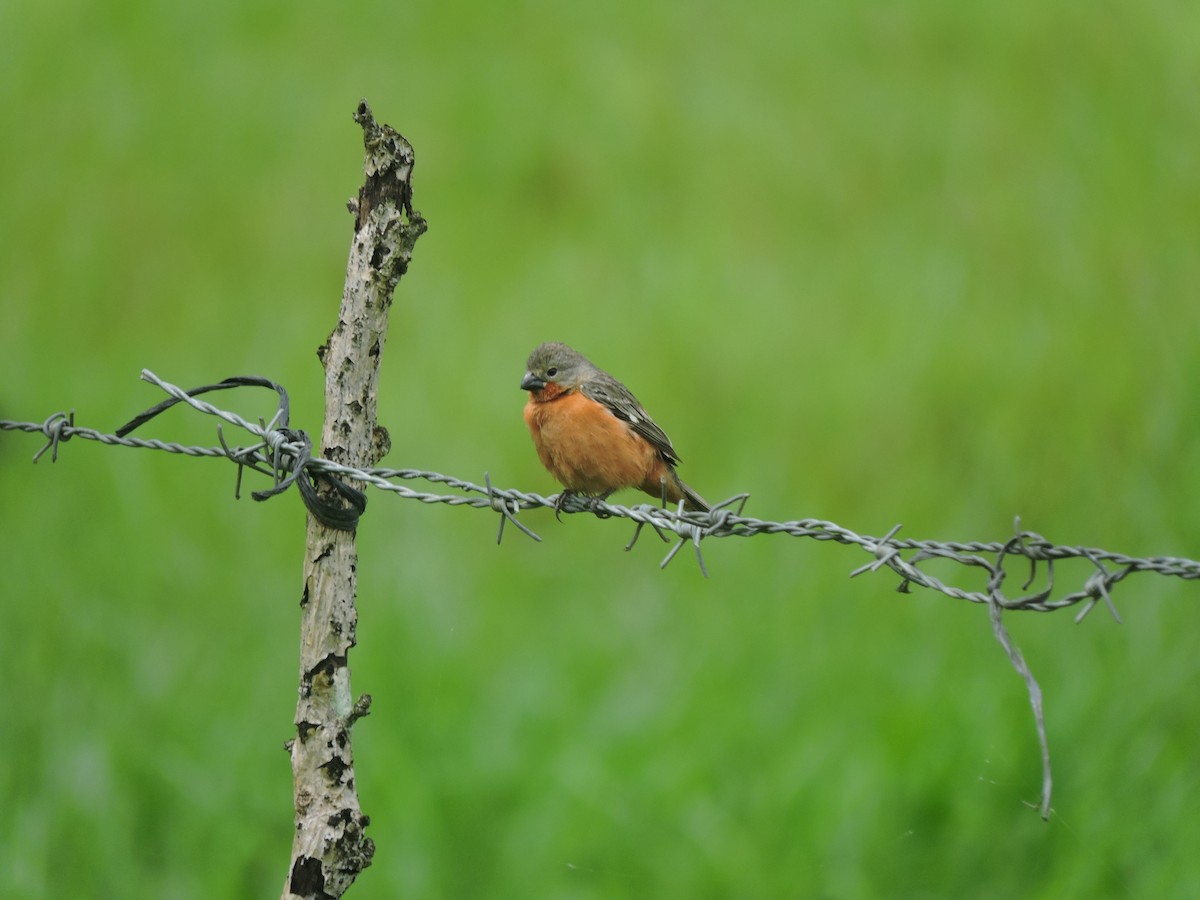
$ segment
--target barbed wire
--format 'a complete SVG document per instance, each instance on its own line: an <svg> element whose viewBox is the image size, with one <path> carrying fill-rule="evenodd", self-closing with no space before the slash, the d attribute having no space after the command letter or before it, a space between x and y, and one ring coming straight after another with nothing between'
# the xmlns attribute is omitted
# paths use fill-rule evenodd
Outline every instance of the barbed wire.
<svg viewBox="0 0 1200 900"><path fill-rule="evenodd" d="M1055 545L1016 522L1013 536L1004 541L960 542L899 538L899 524L881 537L862 535L829 521L814 518L774 521L742 515L748 494L738 494L716 505L711 512L689 512L646 504L627 506L576 496L563 499L515 489L495 487L486 472L483 485L433 471L390 467L356 468L313 456L305 434L286 427L287 393L267 379L239 378L187 392L145 369L141 377L173 398L133 420L113 434L74 425L74 413L56 413L40 423L0 420L0 429L44 434L48 442L34 455L35 462L48 451L56 461L60 445L74 436L111 445L157 450L188 456L229 458L242 469L247 468L274 478L273 489L255 492L256 500L273 496L302 470L370 485L408 500L494 510L502 515L499 541L507 521L537 541L542 539L516 517L521 511L541 507L631 520L638 526L629 548L648 524L664 537L668 531L681 538L659 565L665 567L686 543L693 543L701 569L707 572L699 547L702 539L779 534L858 546L875 558L850 573L852 577L887 566L902 577L899 591L908 592L913 584L977 604L995 604L1004 609L1046 612L1086 602L1080 621L1101 600L1119 620L1108 589L1134 572L1145 571L1192 580L1200 579L1200 561L1171 556L1138 557L1096 548ZM219 446L196 446L128 436L128 432L178 401L252 434L259 441L247 447L230 446L218 424ZM272 419L254 423L197 398L197 392L246 385L271 386L281 392L281 405ZM970 590L950 585L917 567L929 559L947 559L988 572L987 591ZM1045 563L1047 582L1042 591L1011 598L1002 592L1004 565L1009 557L1023 557L1031 563L1031 577L1021 586L1024 592L1035 579L1037 563ZM1053 599L1055 560L1084 559L1096 569L1081 589ZM398 482L415 480L444 485L462 493L444 494L412 489ZM901 553L915 551L907 560Z"/></svg>
<svg viewBox="0 0 1200 900"><path fill-rule="evenodd" d="M647 525L669 543L668 532L679 538L659 564L664 569L685 545L692 544L702 574L708 575L700 544L705 539L779 534L856 546L874 558L850 572L851 577L887 568L902 578L897 590L907 593L916 585L954 598L988 606L994 634L1026 684L1035 717L1043 762L1043 786L1039 810L1045 819L1050 812L1051 772L1040 688L1002 622L1006 610L1048 612L1083 603L1075 621L1080 622L1102 601L1116 621L1122 621L1110 595L1113 586L1135 572L1149 572L1191 580L1200 579L1200 561L1174 556L1139 557L1095 548L1054 544L1015 521L1013 535L1004 541L955 542L898 538L899 524L880 537L862 535L835 523L814 518L774 521L743 515L749 494L736 494L703 513L646 504L626 506L574 495L563 498L494 486L485 471L483 485L433 471L384 467L356 468L313 456L307 433L288 428L288 396L282 386L261 377L240 377L186 391L143 369L141 378L163 390L169 398L111 433L74 425L74 413L55 413L40 423L0 420L0 429L43 434L47 443L33 455L36 463L47 451L56 462L60 445L76 437L109 445L142 448L195 457L227 457L239 467L235 495L239 495L244 468L273 478L272 488L251 492L255 500L266 500L296 483L307 507L328 526L352 530L366 507L366 496L345 483L349 480L423 503L490 509L500 514L497 544L508 522L537 542L542 538L517 518L520 512L538 507L634 521L636 530L625 549L631 549ZM257 440L248 446L230 446L219 423L217 427L219 446L197 446L128 436L129 432L179 402L245 431ZM242 386L270 387L278 393L279 404L273 416L255 423L197 398L200 393ZM922 563L939 558L986 572L986 590L971 590L952 585L918 567ZM1055 598L1054 562L1072 559L1086 560L1093 570L1080 588ZM1007 577L1006 564L1016 557L1029 562L1029 573L1018 596L1009 596L1001 589ZM331 485L350 506L319 498L314 481ZM409 488L404 481L422 481L454 489L460 493L446 494ZM1037 579L1039 563L1045 567L1042 589L1026 593Z"/></svg>

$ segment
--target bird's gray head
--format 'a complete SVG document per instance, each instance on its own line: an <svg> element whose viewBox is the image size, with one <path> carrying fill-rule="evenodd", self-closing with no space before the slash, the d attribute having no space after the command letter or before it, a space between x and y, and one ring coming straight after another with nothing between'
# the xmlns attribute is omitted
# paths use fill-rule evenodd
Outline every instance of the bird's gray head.
<svg viewBox="0 0 1200 900"><path fill-rule="evenodd" d="M559 342L546 342L535 348L527 360L526 370L520 386L524 390L535 392L543 390L548 384L554 384L562 391L574 390L590 375L597 371L596 367L582 355L567 345Z"/></svg>

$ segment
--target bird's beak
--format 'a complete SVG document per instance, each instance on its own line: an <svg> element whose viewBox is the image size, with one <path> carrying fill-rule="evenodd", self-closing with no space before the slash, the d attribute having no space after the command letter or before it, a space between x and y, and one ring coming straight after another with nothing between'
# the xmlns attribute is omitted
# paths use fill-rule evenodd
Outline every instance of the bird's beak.
<svg viewBox="0 0 1200 900"><path fill-rule="evenodd" d="M537 377L531 372L527 370L520 384L520 388L527 391L535 391L540 390L546 386L546 382L542 379Z"/></svg>

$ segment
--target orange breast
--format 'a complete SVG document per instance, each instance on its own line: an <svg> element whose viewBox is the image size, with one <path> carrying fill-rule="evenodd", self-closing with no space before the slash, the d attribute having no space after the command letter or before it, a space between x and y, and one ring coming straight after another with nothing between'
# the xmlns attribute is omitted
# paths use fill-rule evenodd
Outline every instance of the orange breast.
<svg viewBox="0 0 1200 900"><path fill-rule="evenodd" d="M541 461L550 473L567 489L587 494L599 494L626 487L640 487L661 463L654 448L602 405L576 392L538 401L532 394L523 412Z"/></svg>

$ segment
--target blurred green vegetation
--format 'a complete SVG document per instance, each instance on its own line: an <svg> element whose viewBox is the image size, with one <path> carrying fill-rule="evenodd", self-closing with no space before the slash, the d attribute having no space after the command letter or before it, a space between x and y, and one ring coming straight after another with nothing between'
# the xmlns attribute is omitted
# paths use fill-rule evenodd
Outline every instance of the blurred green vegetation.
<svg viewBox="0 0 1200 900"><path fill-rule="evenodd" d="M753 515L828 518L859 531L951 539L1001 539L1015 517L1056 542L1197 557L1200 348L1200 10L1182 2L684 4L237 4L0 4L0 417L35 420L74 407L79 423L108 430L160 398L136 377L143 366L184 386L236 374L268 374L293 392L295 426L320 432L322 374L313 352L334 323L352 222L342 205L360 183L361 141L350 114L361 96L416 145L415 202L432 224L397 295L379 404L395 445L388 462L550 493L520 418L523 358L539 340L567 340L627 382L676 441L686 479L711 499L749 490ZM707 581L685 552L663 573L652 535L627 554L622 523L530 513L540 545L512 531L497 549L493 516L374 497L360 534L360 644L352 659L356 690L374 694L374 713L355 730L360 792L379 851L353 897L1152 897L1200 895L1200 860L1189 851L1200 794L1200 649L1195 586L1143 574L1120 585L1121 627L1098 610L1080 627L1069 612L1008 618L1043 688L1056 770L1055 816L1037 819L1038 753L1023 687L990 634L986 611L930 594L896 595L891 575L845 578L864 559L849 549L780 537L706 544ZM75 442L30 467L35 437L0 434L4 574L0 717L0 895L7 897L263 897L279 892L291 838L289 769L303 529L298 498L233 502L233 467ZM166 439L212 444L213 423L175 412L146 431ZM271 397L250 392L230 401L250 416L270 409Z"/></svg>

